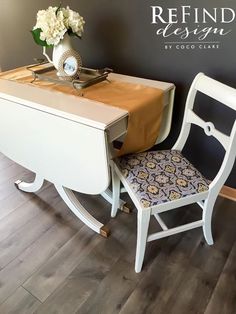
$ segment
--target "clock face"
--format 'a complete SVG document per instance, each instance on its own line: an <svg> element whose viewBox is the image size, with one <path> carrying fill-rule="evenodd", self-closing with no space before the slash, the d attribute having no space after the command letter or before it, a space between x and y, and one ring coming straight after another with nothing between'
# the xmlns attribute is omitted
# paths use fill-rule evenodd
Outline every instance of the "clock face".
<svg viewBox="0 0 236 314"><path fill-rule="evenodd" d="M75 75L77 73L78 69L78 64L77 60L74 56L70 56L66 58L63 64L63 69L66 74L66 75L71 76Z"/></svg>

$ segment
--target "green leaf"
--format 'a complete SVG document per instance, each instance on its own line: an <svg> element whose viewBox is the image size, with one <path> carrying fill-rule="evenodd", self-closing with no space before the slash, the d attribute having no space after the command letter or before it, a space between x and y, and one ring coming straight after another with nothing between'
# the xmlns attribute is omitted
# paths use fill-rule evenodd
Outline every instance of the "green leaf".
<svg viewBox="0 0 236 314"><path fill-rule="evenodd" d="M62 4L61 2L60 4L56 11L55 15L57 16L57 14L61 8Z"/></svg>
<svg viewBox="0 0 236 314"><path fill-rule="evenodd" d="M41 46L49 47L52 45L48 45L46 41L47 40L43 41L40 38L40 33L43 31L39 28L36 29L32 30L31 29L31 33L36 44L37 44Z"/></svg>
<svg viewBox="0 0 236 314"><path fill-rule="evenodd" d="M67 31L69 36L75 36L81 39L82 37L78 35L75 33L74 34L72 30L70 27Z"/></svg>

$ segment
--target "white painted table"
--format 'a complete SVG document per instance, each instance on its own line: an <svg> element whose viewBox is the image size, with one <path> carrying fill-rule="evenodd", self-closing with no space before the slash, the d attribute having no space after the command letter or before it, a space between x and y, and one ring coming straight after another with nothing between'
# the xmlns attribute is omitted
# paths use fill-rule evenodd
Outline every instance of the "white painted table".
<svg viewBox="0 0 236 314"><path fill-rule="evenodd" d="M63 94L63 93L50 91L37 87L0 79L0 151L9 158L36 174L35 182L27 183L19 180L15 183L19 189L26 192L35 192L43 186L44 179L52 182L62 198L75 215L91 228L102 235L107 236L107 232L103 225L87 212L75 196L73 191L89 194L101 194L110 202L112 197L107 189L110 182L110 170L109 161L112 154L109 143L126 133L128 113L124 110L102 104L98 102ZM164 141L170 130L173 102L175 89L173 84L115 74L108 76L112 79L142 84L163 89L165 93L165 105L163 122L157 142Z"/></svg>

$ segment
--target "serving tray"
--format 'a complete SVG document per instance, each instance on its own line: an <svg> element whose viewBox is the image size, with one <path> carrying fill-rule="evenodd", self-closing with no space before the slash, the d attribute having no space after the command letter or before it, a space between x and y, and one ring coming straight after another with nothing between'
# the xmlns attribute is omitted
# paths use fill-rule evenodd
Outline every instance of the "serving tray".
<svg viewBox="0 0 236 314"><path fill-rule="evenodd" d="M66 77L61 77L61 78L57 76L57 71L53 65L49 63L41 63L34 65L28 66L27 68L31 73L33 77L33 81L32 82L38 79L60 84L69 85L77 89L82 89L92 85L96 84L105 80L107 80L109 73L113 72L113 70L108 68L98 69L94 69L83 67L81 67L81 71L78 78L69 81Z"/></svg>

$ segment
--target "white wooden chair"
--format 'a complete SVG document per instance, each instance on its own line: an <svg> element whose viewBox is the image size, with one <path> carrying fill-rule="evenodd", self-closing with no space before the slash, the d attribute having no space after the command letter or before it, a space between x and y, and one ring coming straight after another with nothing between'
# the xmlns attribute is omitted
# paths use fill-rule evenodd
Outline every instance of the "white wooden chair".
<svg viewBox="0 0 236 314"><path fill-rule="evenodd" d="M119 206L120 182L121 181L134 203L138 211L137 220L137 243L136 252L135 271L140 272L142 267L146 245L145 243L158 239L198 227L202 227L205 238L209 245L213 244L211 225L212 213L215 201L220 190L227 178L234 164L236 152L236 120L233 124L230 137L217 130L212 122L206 122L197 115L193 109L196 93L199 91L233 109L236 110L236 90L199 73L194 80L190 89L187 99L183 123L180 135L172 150L146 152L129 155L114 160L113 165L113 200L112 215L115 215ZM206 135L215 137L221 143L225 150L225 155L221 166L218 173L212 182L209 182L181 153L190 132L191 124L199 125L204 130ZM197 221L169 229L159 215L160 213L174 209L195 202L202 208L202 219ZM151 214L155 217L163 230L152 234L148 234L149 223Z"/></svg>

